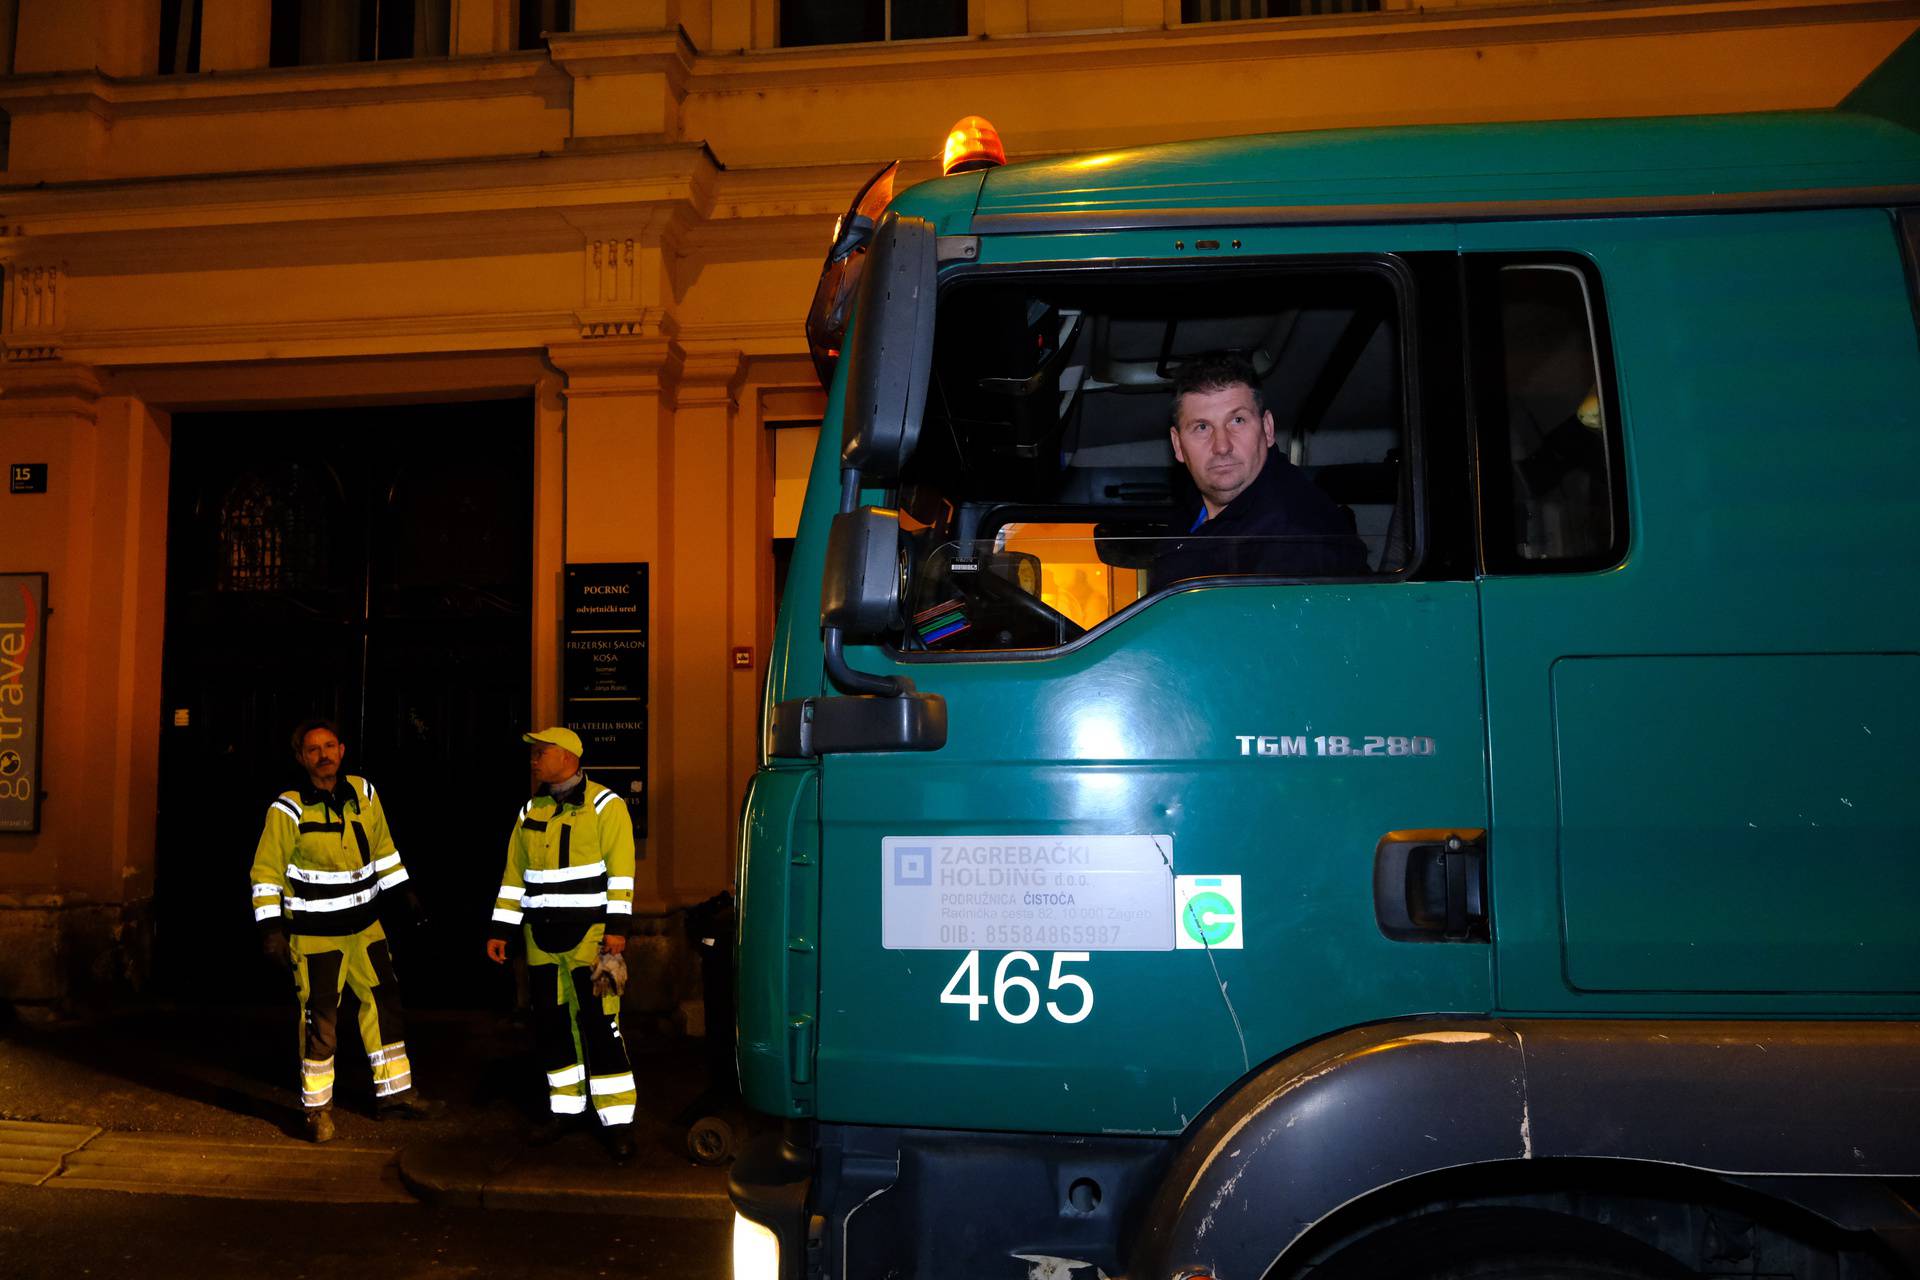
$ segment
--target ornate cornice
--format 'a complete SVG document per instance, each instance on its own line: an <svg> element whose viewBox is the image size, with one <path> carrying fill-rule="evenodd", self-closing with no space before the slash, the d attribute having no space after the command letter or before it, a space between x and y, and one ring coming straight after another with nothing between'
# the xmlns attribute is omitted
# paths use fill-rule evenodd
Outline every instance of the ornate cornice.
<svg viewBox="0 0 1920 1280"><path fill-rule="evenodd" d="M8 364L54 360L60 357L60 340L65 321L66 269L64 263L31 265L15 263L5 271L4 296L0 300L0 352Z"/></svg>
<svg viewBox="0 0 1920 1280"><path fill-rule="evenodd" d="M15 116L84 106L107 119L298 111L413 101L460 100L523 96L530 93L564 102L568 79L539 51L429 60L346 63L318 66L225 71L189 76L118 78L95 71L45 73L0 77L0 107Z"/></svg>
<svg viewBox="0 0 1920 1280"><path fill-rule="evenodd" d="M737 349L690 352L685 355L674 399L676 408L731 406L737 405L747 369L744 353Z"/></svg>
<svg viewBox="0 0 1920 1280"><path fill-rule="evenodd" d="M547 348L549 361L567 377L563 394L570 400L590 398L641 395L671 396L679 380L684 357L677 344L664 337L625 337L552 343Z"/></svg>
<svg viewBox="0 0 1920 1280"><path fill-rule="evenodd" d="M0 367L0 420L27 418L91 418L103 391L99 372L90 366L52 359L48 362Z"/></svg>
<svg viewBox="0 0 1920 1280"><path fill-rule="evenodd" d="M575 80L586 76L656 72L664 73L676 93L684 91L686 80L699 55L683 31L677 28L671 31L646 30L600 31L550 34L547 43L553 64Z"/></svg>

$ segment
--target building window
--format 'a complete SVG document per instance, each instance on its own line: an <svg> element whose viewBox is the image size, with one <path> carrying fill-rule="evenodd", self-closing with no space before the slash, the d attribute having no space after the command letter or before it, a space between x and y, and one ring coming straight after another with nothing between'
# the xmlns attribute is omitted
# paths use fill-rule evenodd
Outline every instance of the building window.
<svg viewBox="0 0 1920 1280"><path fill-rule="evenodd" d="M1380 0L1182 0L1181 21L1186 24L1240 20L1376 12L1382 8Z"/></svg>
<svg viewBox="0 0 1920 1280"><path fill-rule="evenodd" d="M967 31L967 0L783 0L780 11L780 42L783 47L907 40L966 35Z"/></svg>
<svg viewBox="0 0 1920 1280"><path fill-rule="evenodd" d="M520 0L519 25L516 48L523 50L543 48L548 34L569 32L572 28L573 0Z"/></svg>
<svg viewBox="0 0 1920 1280"><path fill-rule="evenodd" d="M451 0L272 0L270 65L278 67L442 57L449 53Z"/></svg>
<svg viewBox="0 0 1920 1280"><path fill-rule="evenodd" d="M160 15L161 22L158 72L163 75L199 72L202 0L161 0Z"/></svg>

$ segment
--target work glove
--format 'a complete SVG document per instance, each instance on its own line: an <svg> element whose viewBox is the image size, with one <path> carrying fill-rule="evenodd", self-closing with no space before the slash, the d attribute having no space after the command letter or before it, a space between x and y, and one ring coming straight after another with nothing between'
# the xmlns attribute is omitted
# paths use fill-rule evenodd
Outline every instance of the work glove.
<svg viewBox="0 0 1920 1280"><path fill-rule="evenodd" d="M628 978L627 967L621 955L611 952L603 952L597 958L590 970L592 994L597 997L622 994Z"/></svg>
<svg viewBox="0 0 1920 1280"><path fill-rule="evenodd" d="M262 950L267 959L284 970L290 971L294 964L287 935L284 929L276 927L265 932L262 938Z"/></svg>

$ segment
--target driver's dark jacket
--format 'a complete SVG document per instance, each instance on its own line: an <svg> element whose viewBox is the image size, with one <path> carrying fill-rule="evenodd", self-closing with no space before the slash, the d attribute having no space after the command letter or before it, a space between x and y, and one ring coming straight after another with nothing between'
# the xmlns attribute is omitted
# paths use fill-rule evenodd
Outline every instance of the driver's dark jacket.
<svg viewBox="0 0 1920 1280"><path fill-rule="evenodd" d="M1251 485L1209 520L1201 503L1183 513L1178 526L1192 530L1166 542L1148 574L1152 591L1181 579L1218 574L1244 574L1294 578L1357 577L1369 573L1365 546L1353 531L1352 519L1290 461L1272 449Z"/></svg>

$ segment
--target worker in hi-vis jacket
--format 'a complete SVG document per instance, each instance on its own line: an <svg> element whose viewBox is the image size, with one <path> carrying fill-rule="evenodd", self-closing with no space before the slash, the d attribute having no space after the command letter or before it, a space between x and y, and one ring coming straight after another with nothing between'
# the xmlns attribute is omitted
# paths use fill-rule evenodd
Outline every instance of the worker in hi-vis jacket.
<svg viewBox="0 0 1920 1280"><path fill-rule="evenodd" d="M605 981L604 971L623 954L632 918L635 851L630 815L621 797L581 772L582 742L573 731L558 726L525 735L536 792L516 817L486 951L492 961L505 963L508 941L517 929L524 932L537 1050L547 1078L550 1116L531 1136L537 1142L549 1140L591 1104L615 1160L633 1156L632 1124L638 1092L619 1024L619 985L624 982L624 964L616 964L618 982Z"/></svg>
<svg viewBox="0 0 1920 1280"><path fill-rule="evenodd" d="M294 973L301 1010L301 1089L308 1138L318 1143L332 1140L337 1020L343 990L351 989L359 1003L358 1026L372 1070L377 1115L426 1116L440 1109L414 1091L398 982L378 910L381 898L398 894L410 919L418 917L418 904L374 786L364 778L340 773L345 751L338 729L329 721L314 718L299 725L292 736L293 755L307 774L308 786L283 792L270 803L251 868L252 904L265 955Z"/></svg>

